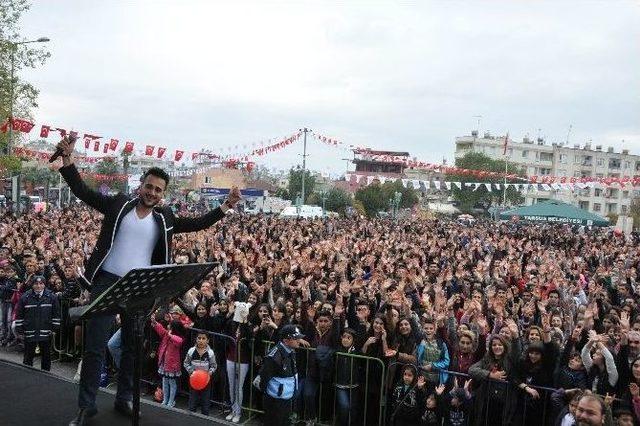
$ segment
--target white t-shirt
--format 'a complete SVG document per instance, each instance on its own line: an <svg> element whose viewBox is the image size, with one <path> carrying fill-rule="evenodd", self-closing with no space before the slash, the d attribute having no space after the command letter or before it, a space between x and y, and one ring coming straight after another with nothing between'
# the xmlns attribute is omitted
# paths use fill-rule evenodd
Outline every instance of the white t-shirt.
<svg viewBox="0 0 640 426"><path fill-rule="evenodd" d="M120 276L124 276L132 269L151 266L151 260L153 251L159 237L159 229L153 217L153 213L149 213L145 218L139 218L134 208L123 218L118 229L111 249L101 268L110 273Z"/></svg>

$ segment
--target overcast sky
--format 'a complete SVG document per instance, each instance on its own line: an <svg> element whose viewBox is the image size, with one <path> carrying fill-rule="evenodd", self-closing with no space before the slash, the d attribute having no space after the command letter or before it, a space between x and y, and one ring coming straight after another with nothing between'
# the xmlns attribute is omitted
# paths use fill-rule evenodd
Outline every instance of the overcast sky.
<svg viewBox="0 0 640 426"><path fill-rule="evenodd" d="M227 154L229 146L249 145L283 137L304 126L349 144L405 151L423 161L453 160L454 137L470 133L477 125L476 115L482 115L480 129L501 135L508 131L513 139L541 134L551 141L565 141L570 123L573 127L570 144L592 140L594 144L627 148L640 155L640 5L631 1L448 1L384 2L228 1L87 1L37 1L22 20L24 38L49 37L52 56L44 67L21 74L41 90L39 109L33 113L37 124L49 124L136 142L138 149L146 144L191 150L207 148ZM309 139L308 166L316 171L345 171L344 153ZM281 170L301 161L302 143L258 160Z"/></svg>

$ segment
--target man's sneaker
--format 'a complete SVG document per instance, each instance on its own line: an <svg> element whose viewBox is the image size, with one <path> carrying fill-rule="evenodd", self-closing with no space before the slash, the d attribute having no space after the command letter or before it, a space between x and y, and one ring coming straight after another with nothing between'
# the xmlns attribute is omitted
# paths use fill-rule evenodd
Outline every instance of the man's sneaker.
<svg viewBox="0 0 640 426"><path fill-rule="evenodd" d="M234 413L232 412L228 414L225 418L225 420L230 421L231 421L234 416Z"/></svg>
<svg viewBox="0 0 640 426"><path fill-rule="evenodd" d="M233 424L234 423L239 423L240 421L241 415L237 414L239 415L234 415L231 420Z"/></svg>

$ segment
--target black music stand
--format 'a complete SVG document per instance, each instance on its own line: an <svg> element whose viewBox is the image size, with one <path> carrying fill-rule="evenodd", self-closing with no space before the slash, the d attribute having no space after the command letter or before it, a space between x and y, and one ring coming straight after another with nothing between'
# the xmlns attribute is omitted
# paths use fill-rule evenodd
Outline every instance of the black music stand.
<svg viewBox="0 0 640 426"><path fill-rule="evenodd" d="M162 265L132 270L101 294L89 305L70 309L69 314L72 319L84 319L94 316L119 313L133 318L134 344L133 397L133 410L132 425L138 426L139 422L141 361L142 344L144 336L144 324L148 316L152 313L154 306L159 306L167 303L201 281L216 265L215 262L202 264Z"/></svg>

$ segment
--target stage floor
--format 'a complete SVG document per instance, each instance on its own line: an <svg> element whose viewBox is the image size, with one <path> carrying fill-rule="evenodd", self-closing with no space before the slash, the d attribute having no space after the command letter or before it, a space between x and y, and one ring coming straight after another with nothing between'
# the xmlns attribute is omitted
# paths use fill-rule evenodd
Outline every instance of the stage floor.
<svg viewBox="0 0 640 426"><path fill-rule="evenodd" d="M76 413L78 385L70 381L36 370L4 361L0 361L0 419L0 426L66 426ZM140 425L157 426L200 426L223 425L229 423L216 421L212 418L205 418L187 413L164 408L157 404L142 401L141 406L142 417L140 421ZM113 395L100 391L97 400L99 414L90 420L89 426L117 426L130 424L130 419L119 414L113 410Z"/></svg>

